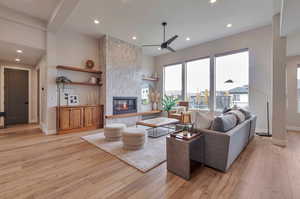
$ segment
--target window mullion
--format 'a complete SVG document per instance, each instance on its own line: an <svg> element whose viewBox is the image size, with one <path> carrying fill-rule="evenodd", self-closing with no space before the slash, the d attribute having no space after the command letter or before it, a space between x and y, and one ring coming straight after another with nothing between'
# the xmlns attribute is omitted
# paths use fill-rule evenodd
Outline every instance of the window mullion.
<svg viewBox="0 0 300 199"><path fill-rule="evenodd" d="M187 100L187 94L186 87L187 89L186 85L187 86L186 80L187 82L186 69L186 62L183 62L182 65L182 96L184 101Z"/></svg>
<svg viewBox="0 0 300 199"><path fill-rule="evenodd" d="M215 63L215 58L216 57L212 56L210 58L210 88L209 105L209 110L212 112L216 111L215 110L215 102L216 90L215 92L216 88L215 83L216 82L215 79L216 75L215 77L215 67L216 69L215 65L216 61Z"/></svg>

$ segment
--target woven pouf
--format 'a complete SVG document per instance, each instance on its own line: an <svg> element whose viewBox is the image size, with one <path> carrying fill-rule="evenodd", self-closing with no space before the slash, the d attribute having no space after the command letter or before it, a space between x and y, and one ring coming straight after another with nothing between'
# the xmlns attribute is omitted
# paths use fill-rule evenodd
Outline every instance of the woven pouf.
<svg viewBox="0 0 300 199"><path fill-rule="evenodd" d="M114 123L116 124L110 124L105 126L104 131L105 139L108 141L118 141L120 140L122 136L122 132L126 127L126 125L124 124L118 123Z"/></svg>
<svg viewBox="0 0 300 199"><path fill-rule="evenodd" d="M138 150L143 148L147 140L145 139L147 139L146 132L147 134L146 130L138 128L125 128L122 133L123 148L127 150Z"/></svg>

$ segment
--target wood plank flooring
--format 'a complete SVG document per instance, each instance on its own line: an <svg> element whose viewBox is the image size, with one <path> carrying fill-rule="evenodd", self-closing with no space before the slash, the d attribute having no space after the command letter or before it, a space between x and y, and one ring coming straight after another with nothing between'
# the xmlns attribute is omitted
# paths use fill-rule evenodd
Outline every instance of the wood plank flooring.
<svg viewBox="0 0 300 199"><path fill-rule="evenodd" d="M0 130L0 199L7 199L31 198L54 199L66 198L75 199L100 199L104 198L115 199L159 199L163 198L178 199L209 199L300 199L300 133L289 132L289 144L287 148L274 147L269 138L256 137L246 149L227 173L222 173L206 167L197 169L190 181L186 181L166 171L165 163L145 174L138 171L105 152L87 143L80 138L84 133L56 136L44 136L39 129L24 129L12 132Z"/></svg>

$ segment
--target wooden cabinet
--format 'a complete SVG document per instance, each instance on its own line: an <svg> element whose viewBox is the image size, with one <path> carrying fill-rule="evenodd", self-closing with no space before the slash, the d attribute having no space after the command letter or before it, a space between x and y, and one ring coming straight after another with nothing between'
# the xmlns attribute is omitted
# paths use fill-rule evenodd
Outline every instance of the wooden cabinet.
<svg viewBox="0 0 300 199"><path fill-rule="evenodd" d="M73 107L67 106L57 107L57 125L58 133L60 134L76 132L96 129L101 128L103 128L103 105L96 105L94 106L71 106Z"/></svg>

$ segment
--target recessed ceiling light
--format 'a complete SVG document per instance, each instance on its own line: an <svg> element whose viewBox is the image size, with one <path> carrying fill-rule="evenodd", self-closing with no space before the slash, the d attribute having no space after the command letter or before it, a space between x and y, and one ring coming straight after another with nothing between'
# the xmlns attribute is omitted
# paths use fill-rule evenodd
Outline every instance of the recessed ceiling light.
<svg viewBox="0 0 300 199"><path fill-rule="evenodd" d="M99 20L95 19L94 22L95 24L99 24L101 22Z"/></svg>
<svg viewBox="0 0 300 199"><path fill-rule="evenodd" d="M17 50L16 52L21 54L22 53L24 52L21 50Z"/></svg>
<svg viewBox="0 0 300 199"><path fill-rule="evenodd" d="M135 36L133 36L132 39L135 40L138 38Z"/></svg>
<svg viewBox="0 0 300 199"><path fill-rule="evenodd" d="M227 28L231 28L232 26L232 24L227 24L226 26Z"/></svg>
<svg viewBox="0 0 300 199"><path fill-rule="evenodd" d="M16 62L20 62L22 60L18 58L15 59Z"/></svg>
<svg viewBox="0 0 300 199"><path fill-rule="evenodd" d="M210 0L210 3L213 4L217 2L217 0Z"/></svg>
<svg viewBox="0 0 300 199"><path fill-rule="evenodd" d="M186 39L186 41L190 41L191 40L188 36Z"/></svg>
<svg viewBox="0 0 300 199"><path fill-rule="evenodd" d="M158 47L158 50L161 50L161 47Z"/></svg>

